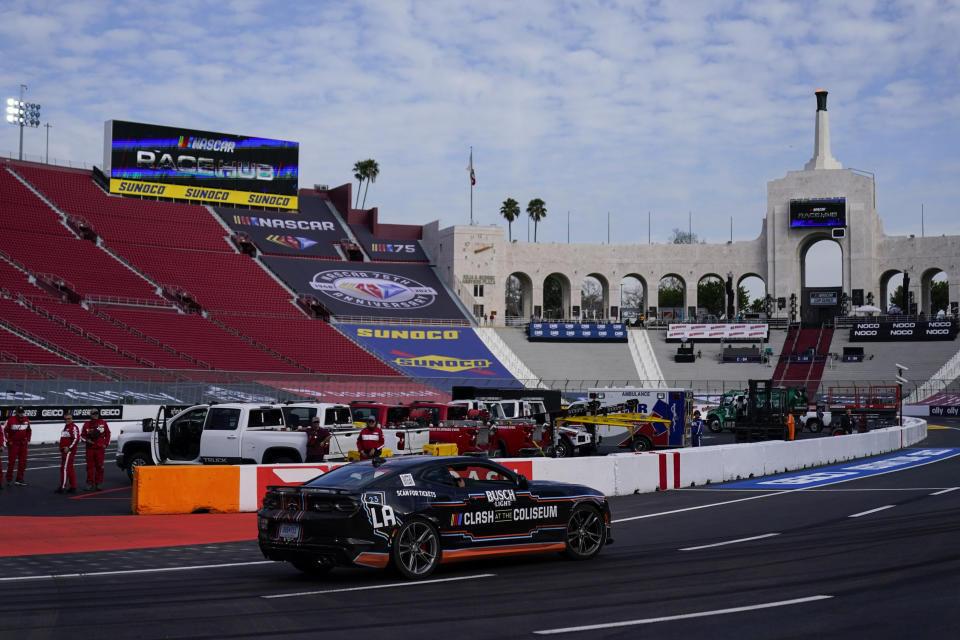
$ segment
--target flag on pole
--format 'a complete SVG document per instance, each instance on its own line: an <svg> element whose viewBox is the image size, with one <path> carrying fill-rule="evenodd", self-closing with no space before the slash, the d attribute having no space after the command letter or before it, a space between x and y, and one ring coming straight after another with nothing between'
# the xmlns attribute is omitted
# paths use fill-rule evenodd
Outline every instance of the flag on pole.
<svg viewBox="0 0 960 640"><path fill-rule="evenodd" d="M476 180L473 166L472 157L472 147L471 147L468 170L470 177L471 186L476 186Z"/></svg>

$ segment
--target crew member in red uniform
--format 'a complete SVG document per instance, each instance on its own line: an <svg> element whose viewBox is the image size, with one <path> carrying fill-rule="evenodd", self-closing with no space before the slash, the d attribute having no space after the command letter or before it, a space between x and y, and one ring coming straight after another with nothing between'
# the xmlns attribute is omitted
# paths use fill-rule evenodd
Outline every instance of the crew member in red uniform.
<svg viewBox="0 0 960 640"><path fill-rule="evenodd" d="M103 480L104 458L105 448L110 441L110 431L106 422L100 418L99 410L95 409L91 411L91 419L82 426L81 437L85 443L87 474L87 481L86 490L100 491Z"/></svg>
<svg viewBox="0 0 960 640"><path fill-rule="evenodd" d="M24 415L23 407L17 407L13 416L8 419L4 427L6 444L8 448L8 465L6 475L7 484L10 484L13 477L14 468L16 464L16 480L12 483L18 486L28 486L23 478L26 465L28 445L31 439L32 432L29 420Z"/></svg>
<svg viewBox="0 0 960 640"><path fill-rule="evenodd" d="M375 417L371 416L367 418L366 425L358 434L357 443L358 451L362 459L368 459L378 455L385 442L383 432L377 425Z"/></svg>
<svg viewBox="0 0 960 640"><path fill-rule="evenodd" d="M56 493L75 493L76 489L74 463L75 456L80 440L80 427L74 422L72 414L68 411L64 416L65 424L61 434L59 446L61 454L60 483Z"/></svg>

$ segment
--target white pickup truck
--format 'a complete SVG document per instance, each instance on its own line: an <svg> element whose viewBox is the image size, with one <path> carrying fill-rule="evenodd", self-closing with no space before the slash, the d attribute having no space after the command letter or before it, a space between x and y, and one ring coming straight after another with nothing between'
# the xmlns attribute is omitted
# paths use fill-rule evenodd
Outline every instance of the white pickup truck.
<svg viewBox="0 0 960 640"><path fill-rule="evenodd" d="M268 404L225 403L196 405L179 412L170 419L165 418L162 407L157 420L145 420L142 430L124 431L118 437L117 464L132 479L136 466L155 464L251 464L300 463L306 459L306 432L301 430L309 426L314 416L321 415L324 426L333 433L328 460L346 459L347 451L356 448L356 438L359 431L352 422L350 408L346 405L319 403ZM418 435L418 429L397 428L384 430L386 444L396 455L421 453L428 440L428 432Z"/></svg>

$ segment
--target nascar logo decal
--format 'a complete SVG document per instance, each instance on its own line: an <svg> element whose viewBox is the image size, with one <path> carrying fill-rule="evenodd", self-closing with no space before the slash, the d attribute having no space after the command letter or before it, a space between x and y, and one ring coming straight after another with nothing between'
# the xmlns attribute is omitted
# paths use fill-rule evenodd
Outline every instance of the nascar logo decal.
<svg viewBox="0 0 960 640"><path fill-rule="evenodd" d="M301 250L306 249L319 243L308 238L271 234L266 236L267 241L295 249Z"/></svg>
<svg viewBox="0 0 960 640"><path fill-rule="evenodd" d="M358 271L330 270L316 273L310 283L312 288L338 301L363 307L390 309L415 309L427 307L433 303L437 295L436 290L413 280L393 274L373 271Z"/></svg>

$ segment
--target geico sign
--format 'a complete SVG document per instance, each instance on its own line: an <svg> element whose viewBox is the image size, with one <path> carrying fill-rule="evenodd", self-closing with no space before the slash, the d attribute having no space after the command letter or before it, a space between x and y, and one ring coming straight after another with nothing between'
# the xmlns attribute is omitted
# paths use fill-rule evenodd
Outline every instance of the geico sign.
<svg viewBox="0 0 960 640"><path fill-rule="evenodd" d="M63 415L63 409L45 409L41 411L41 417L59 417Z"/></svg>

